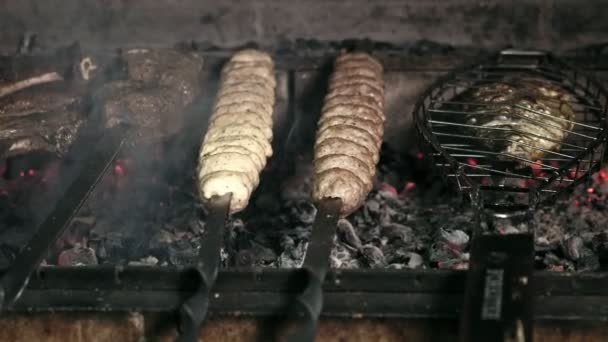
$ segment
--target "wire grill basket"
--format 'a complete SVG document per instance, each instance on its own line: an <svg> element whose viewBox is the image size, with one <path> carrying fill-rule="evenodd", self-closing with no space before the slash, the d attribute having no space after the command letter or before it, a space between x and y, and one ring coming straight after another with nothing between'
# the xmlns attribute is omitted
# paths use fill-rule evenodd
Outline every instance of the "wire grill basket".
<svg viewBox="0 0 608 342"><path fill-rule="evenodd" d="M425 146L430 148L435 166L439 168L444 176L472 199L474 204L497 213L512 213L535 208L539 203L550 203L561 193L586 179L601 166L607 137L606 122L608 96L600 83L550 54L542 52L506 50L471 66L454 71L433 84L420 99L414 110L414 121ZM515 89L522 89L522 82L532 82L558 88L567 96L556 101L569 108L569 117L555 117L531 107L522 106L521 102L507 100L503 103L478 101L467 95L489 84L508 84ZM474 118L480 115L493 116L486 124L476 123ZM530 153L514 153L504 146L514 146ZM495 118L502 115L500 125L487 124L497 122Z"/></svg>

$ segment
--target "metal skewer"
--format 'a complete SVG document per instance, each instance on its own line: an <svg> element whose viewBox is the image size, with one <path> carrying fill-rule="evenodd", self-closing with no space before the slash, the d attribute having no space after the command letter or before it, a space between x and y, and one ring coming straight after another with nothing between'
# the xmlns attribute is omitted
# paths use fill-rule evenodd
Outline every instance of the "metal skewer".
<svg viewBox="0 0 608 342"><path fill-rule="evenodd" d="M305 258L302 268L306 274L306 288L297 296L295 308L301 319L296 322L296 324L288 334L287 338L289 342L295 342L314 341L318 321L323 305L323 293L322 286L329 267L329 259L333 244L333 239L336 234L337 224L339 217L339 213L342 206L342 200L335 198L324 198L318 205L318 212L314 223Z"/></svg>
<svg viewBox="0 0 608 342"><path fill-rule="evenodd" d="M78 176L67 189L52 211L39 226L34 235L16 258L9 269L0 280L0 312L4 308L13 304L18 300L29 281L31 275L43 260L48 250L69 224L74 216L88 197L93 189L119 152L123 144L126 127L120 126L110 130L98 143L95 151L85 160L84 165Z"/></svg>
<svg viewBox="0 0 608 342"><path fill-rule="evenodd" d="M217 278L220 261L221 249L223 246L223 233L229 210L232 194L228 194L221 196L215 196L211 198L208 206L209 214L204 235L201 240L201 244L199 252L198 262L194 269L197 276L198 282L197 288L194 294L183 303L179 310L180 330L180 334L177 339L178 342L187 342L198 341L198 337L200 326L207 316L209 305L210 292Z"/></svg>

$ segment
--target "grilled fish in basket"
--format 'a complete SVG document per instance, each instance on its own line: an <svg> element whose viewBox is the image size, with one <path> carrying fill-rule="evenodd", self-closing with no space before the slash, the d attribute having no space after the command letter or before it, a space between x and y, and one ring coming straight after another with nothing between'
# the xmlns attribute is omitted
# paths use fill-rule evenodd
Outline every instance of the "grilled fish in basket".
<svg viewBox="0 0 608 342"><path fill-rule="evenodd" d="M460 97L466 104L463 109L469 113L466 117L466 124L470 126L471 133L480 139L481 143L493 152L499 153L498 158L504 161L510 160L518 162L520 166L524 167L538 160L542 160L546 152L559 149L568 132L574 127L575 114L571 104L575 99L566 89L548 80L533 78L515 78L481 83L474 88L463 93Z"/></svg>

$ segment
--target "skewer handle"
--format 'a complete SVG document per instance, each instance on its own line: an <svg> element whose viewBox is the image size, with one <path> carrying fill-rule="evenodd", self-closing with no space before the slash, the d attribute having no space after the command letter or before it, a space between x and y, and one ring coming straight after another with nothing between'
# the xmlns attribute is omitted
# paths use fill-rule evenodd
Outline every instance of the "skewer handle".
<svg viewBox="0 0 608 342"><path fill-rule="evenodd" d="M314 341L318 321L323 305L323 294L322 285L329 267L329 259L337 227L337 223L342 205L342 199L326 198L319 203L317 215L310 238L304 263L302 268L306 274L306 287L299 295L296 300L296 308L299 314L303 314L302 320L298 321L293 329L287 337L289 342L301 342Z"/></svg>
<svg viewBox="0 0 608 342"><path fill-rule="evenodd" d="M528 342L532 341L532 309L533 293L531 284L534 261L534 240L532 234L487 235L478 234L473 240L470 262L466 285L464 311L462 315L460 334L460 341L507 341Z"/></svg>
<svg viewBox="0 0 608 342"><path fill-rule="evenodd" d="M195 293L183 303L179 310L180 326L180 334L177 339L178 342L191 342L198 341L198 337L200 326L207 316L209 305L210 292L217 278L218 271L220 264L220 256L223 245L223 232L230 205L231 197L231 193L223 196L214 196L210 201L209 208L209 215L206 226L205 236L201 242L199 253L198 263L194 269L198 282L197 288Z"/></svg>

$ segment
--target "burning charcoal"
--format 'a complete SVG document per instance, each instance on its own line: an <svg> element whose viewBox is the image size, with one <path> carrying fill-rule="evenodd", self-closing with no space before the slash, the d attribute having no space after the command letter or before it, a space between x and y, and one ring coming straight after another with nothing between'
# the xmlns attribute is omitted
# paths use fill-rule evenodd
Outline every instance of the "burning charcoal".
<svg viewBox="0 0 608 342"><path fill-rule="evenodd" d="M299 226L297 226L292 229L287 230L285 233L290 235L293 239L298 240L308 240L309 237L311 233L311 227L309 226L305 227Z"/></svg>
<svg viewBox="0 0 608 342"><path fill-rule="evenodd" d="M377 193L377 196L381 199L388 202L393 205L399 200L397 192L395 188L389 185L382 184L380 185L380 189Z"/></svg>
<svg viewBox="0 0 608 342"><path fill-rule="evenodd" d="M315 206L308 200L296 200L291 207L290 205L291 215L294 217L300 222L307 224L312 224L316 216L317 210Z"/></svg>
<svg viewBox="0 0 608 342"><path fill-rule="evenodd" d="M275 261L276 261L277 257L273 250L264 246L260 244L254 243L253 245L252 252L255 257L256 264L261 265L266 265L270 264Z"/></svg>
<svg viewBox="0 0 608 342"><path fill-rule="evenodd" d="M344 219L340 219L337 223L337 231L340 236L345 243L349 246L355 249L361 248L362 244L352 224L348 220Z"/></svg>
<svg viewBox="0 0 608 342"><path fill-rule="evenodd" d="M157 265L159 261L156 257L152 256L148 256L148 257L143 258L138 261L132 261L127 264L130 266L153 266Z"/></svg>
<svg viewBox="0 0 608 342"><path fill-rule="evenodd" d="M413 238L413 232L412 228L401 224L393 223L392 225L386 226L381 229L381 234L385 236L390 240L397 240L395 239L401 240L405 242L411 241Z"/></svg>
<svg viewBox="0 0 608 342"><path fill-rule="evenodd" d="M380 241L380 226L376 224L372 221L369 221L360 216L356 216L353 221L353 226L358 227L357 232L359 237L364 244L374 241Z"/></svg>
<svg viewBox="0 0 608 342"><path fill-rule="evenodd" d="M169 261L172 265L179 266L184 266L193 265L198 262L198 249L191 246L189 242L181 240L177 240L176 243L169 245Z"/></svg>
<svg viewBox="0 0 608 342"><path fill-rule="evenodd" d="M365 208L372 214L377 214L380 212L381 206L380 202L379 202L374 198L369 198L365 204Z"/></svg>
<svg viewBox="0 0 608 342"><path fill-rule="evenodd" d="M190 217L188 221L188 227L190 231L191 232L197 235L203 234L205 230L205 222L195 215L195 216Z"/></svg>
<svg viewBox="0 0 608 342"><path fill-rule="evenodd" d="M540 236L536 238L535 245L535 249L541 251L545 251L552 250L554 247L549 241L546 236Z"/></svg>
<svg viewBox="0 0 608 342"><path fill-rule="evenodd" d="M351 250L345 246L337 242L332 250L330 256L330 268L343 268L350 269L359 267L359 263L354 257Z"/></svg>
<svg viewBox="0 0 608 342"><path fill-rule="evenodd" d="M389 269L402 270L407 268L408 267L404 264L392 263L394 264L390 264L385 268Z"/></svg>
<svg viewBox="0 0 608 342"><path fill-rule="evenodd" d="M450 247L461 251L465 249L469 241L469 237L464 231L460 230L448 231L440 228L440 240L449 245Z"/></svg>
<svg viewBox="0 0 608 342"><path fill-rule="evenodd" d="M95 265L99 264L94 250L90 248L78 245L70 249L64 251L60 253L57 264L60 266L76 266Z"/></svg>
<svg viewBox="0 0 608 342"><path fill-rule="evenodd" d="M599 257L589 248L583 247L580 251L580 257L576 261L576 270L580 272L599 271L601 266Z"/></svg>
<svg viewBox="0 0 608 342"><path fill-rule="evenodd" d="M391 212L392 211L390 208L386 208L388 209L382 212L381 213L379 217L379 225L383 227L388 226L389 226L394 222L392 217Z"/></svg>
<svg viewBox="0 0 608 342"><path fill-rule="evenodd" d="M295 243L294 239L287 235L284 235L280 237L280 246L282 250L285 250L295 248Z"/></svg>
<svg viewBox="0 0 608 342"><path fill-rule="evenodd" d="M575 270L574 263L568 260L560 258L556 254L549 252L544 255L543 260L544 265L550 270L560 272L565 272L563 271L570 272Z"/></svg>
<svg viewBox="0 0 608 342"><path fill-rule="evenodd" d="M172 233L164 229L160 229L151 237L149 247L152 249L161 249L170 244L174 241L174 237Z"/></svg>
<svg viewBox="0 0 608 342"><path fill-rule="evenodd" d="M378 247L368 244L361 247L360 251L364 258L367 264L371 268L378 268L383 267L387 264L386 259L382 251Z"/></svg>
<svg viewBox="0 0 608 342"><path fill-rule="evenodd" d="M468 261L468 253L464 253L455 245L453 245L444 241L440 241L432 246L431 249L430 260L435 263L439 268L454 269L463 269L467 267Z"/></svg>
<svg viewBox="0 0 608 342"><path fill-rule="evenodd" d="M423 264L423 259L421 255L416 253L409 253L409 260L407 264L407 267L411 269L416 269L422 266Z"/></svg>
<svg viewBox="0 0 608 342"><path fill-rule="evenodd" d="M578 236L573 236L565 241L563 247L564 254L571 260L577 261L582 255L582 249L584 248L584 244L582 238Z"/></svg>
<svg viewBox="0 0 608 342"><path fill-rule="evenodd" d="M298 244L294 249L294 247L288 248L279 256L278 261L278 266L281 268L297 268L301 267L304 259L308 244L305 242L303 242Z"/></svg>
<svg viewBox="0 0 608 342"><path fill-rule="evenodd" d="M234 263L236 267L245 267L243 268L253 267L255 264L255 257L254 253L250 250L242 250L238 252L234 258Z"/></svg>
<svg viewBox="0 0 608 342"><path fill-rule="evenodd" d="M9 96L0 99L0 159L36 151L43 151L61 155L65 154L76 138L85 121L87 109L82 89L78 89L61 85L47 85L24 90Z"/></svg>
<svg viewBox="0 0 608 342"><path fill-rule="evenodd" d="M105 244L101 241L93 241L89 242L92 243L92 248L96 251L96 255L98 258L99 259L103 261L105 259L106 259L108 254L105 248Z"/></svg>

